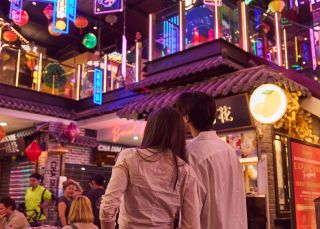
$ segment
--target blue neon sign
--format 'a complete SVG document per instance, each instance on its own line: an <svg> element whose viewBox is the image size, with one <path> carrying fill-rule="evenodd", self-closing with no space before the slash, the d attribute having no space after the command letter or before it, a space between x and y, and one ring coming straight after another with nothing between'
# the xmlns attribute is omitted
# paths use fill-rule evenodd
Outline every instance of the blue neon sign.
<svg viewBox="0 0 320 229"><path fill-rule="evenodd" d="M95 68L94 71L94 83L93 88L93 102L96 104L101 105L102 103L102 97L103 79L103 71L101 69L97 68Z"/></svg>
<svg viewBox="0 0 320 229"><path fill-rule="evenodd" d="M11 1L10 8L9 18L19 23L21 22L22 11L23 5L23 0L13 0L15 1Z"/></svg>

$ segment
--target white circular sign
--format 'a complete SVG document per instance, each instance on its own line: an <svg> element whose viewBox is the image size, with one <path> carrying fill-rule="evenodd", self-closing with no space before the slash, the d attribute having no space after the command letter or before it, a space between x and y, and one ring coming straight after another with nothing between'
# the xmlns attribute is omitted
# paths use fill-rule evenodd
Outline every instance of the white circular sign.
<svg viewBox="0 0 320 229"><path fill-rule="evenodd" d="M250 111L254 118L258 121L265 124L269 124L274 123L281 119L285 113L287 109L287 98L283 90L279 87L273 84L264 84L257 88L253 93L250 98Z"/></svg>

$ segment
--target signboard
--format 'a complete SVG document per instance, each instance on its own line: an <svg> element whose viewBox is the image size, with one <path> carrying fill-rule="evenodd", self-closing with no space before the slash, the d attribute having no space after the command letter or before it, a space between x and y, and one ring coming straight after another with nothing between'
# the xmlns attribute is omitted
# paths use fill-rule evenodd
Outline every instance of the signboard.
<svg viewBox="0 0 320 229"><path fill-rule="evenodd" d="M123 10L123 0L94 0L94 13L97 14L104 14L118 12L122 12Z"/></svg>
<svg viewBox="0 0 320 229"><path fill-rule="evenodd" d="M11 154L9 155L21 154L24 152L25 148L25 142L23 137L19 137L15 134L9 134L11 135L7 135L0 143L0 155L3 154Z"/></svg>
<svg viewBox="0 0 320 229"><path fill-rule="evenodd" d="M23 4L23 0L11 0L10 9L9 18L15 21L16 22L20 23L21 22L22 10Z"/></svg>
<svg viewBox="0 0 320 229"><path fill-rule="evenodd" d="M59 155L55 155L49 154L46 165L45 169L44 180L44 186L56 197L58 197L58 189L60 173L61 163L60 157ZM46 214L48 222L49 221L54 221L57 217L57 212L55 206L50 206L47 210L47 214Z"/></svg>
<svg viewBox="0 0 320 229"><path fill-rule="evenodd" d="M96 104L101 105L102 103L102 98L103 80L103 71L101 69L95 68L94 71L94 83L93 88L93 102Z"/></svg>
<svg viewBox="0 0 320 229"><path fill-rule="evenodd" d="M248 105L248 98L246 94L241 94L218 99L215 100L217 108L216 119L214 126L214 130L220 132L233 131L253 127L253 121L251 117Z"/></svg>
<svg viewBox="0 0 320 229"><path fill-rule="evenodd" d="M289 144L291 164L291 184L292 207L294 213L293 216L293 228L313 229L317 228L316 221L314 199L318 198L320 195L320 147L302 143L294 140L290 140Z"/></svg>
<svg viewBox="0 0 320 229"><path fill-rule="evenodd" d="M105 143L101 144L100 144L94 149L95 153L95 162L99 164L112 165L114 165L118 154L125 149L129 147L122 146L120 145L116 145Z"/></svg>

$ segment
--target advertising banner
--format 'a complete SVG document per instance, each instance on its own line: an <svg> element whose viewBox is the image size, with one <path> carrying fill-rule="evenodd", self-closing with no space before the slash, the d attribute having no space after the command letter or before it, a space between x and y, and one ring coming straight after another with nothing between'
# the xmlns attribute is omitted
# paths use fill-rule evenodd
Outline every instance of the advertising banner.
<svg viewBox="0 0 320 229"><path fill-rule="evenodd" d="M317 227L316 223L315 210L314 200L320 196L320 148L315 146L304 144L297 141L292 140L290 141L291 161L291 168L292 195L294 200L292 204L294 211L293 217L293 221L295 228L302 229L316 229Z"/></svg>

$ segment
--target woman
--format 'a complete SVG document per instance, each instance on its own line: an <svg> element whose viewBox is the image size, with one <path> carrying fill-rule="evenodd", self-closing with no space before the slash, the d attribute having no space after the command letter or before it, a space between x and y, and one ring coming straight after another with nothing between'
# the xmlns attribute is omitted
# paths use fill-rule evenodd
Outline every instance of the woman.
<svg viewBox="0 0 320 229"><path fill-rule="evenodd" d="M71 225L65 226L64 225L63 229L98 229L98 227L97 226L93 224L94 217L93 216L90 200L86 197L81 195L78 195L72 202L68 218L68 223Z"/></svg>
<svg viewBox="0 0 320 229"><path fill-rule="evenodd" d="M83 191L81 187L78 183L71 179L64 181L63 184L63 196L59 197L58 202L58 215L57 226L64 226L68 225L67 223L67 219L69 214L70 206L74 196L75 192L82 193Z"/></svg>
<svg viewBox="0 0 320 229"><path fill-rule="evenodd" d="M150 113L145 130L141 148L139 149L128 149L121 152L113 169L111 179L108 185L105 195L103 196L100 208L100 217L102 229L114 229L115 221L120 205L120 210L118 223L120 228L141 229L170 229L174 228L174 222L181 212L181 229L200 229L199 214L199 202L197 192L197 186L195 176L191 167L186 164L185 137L185 129L182 117L173 108L165 107Z"/></svg>

